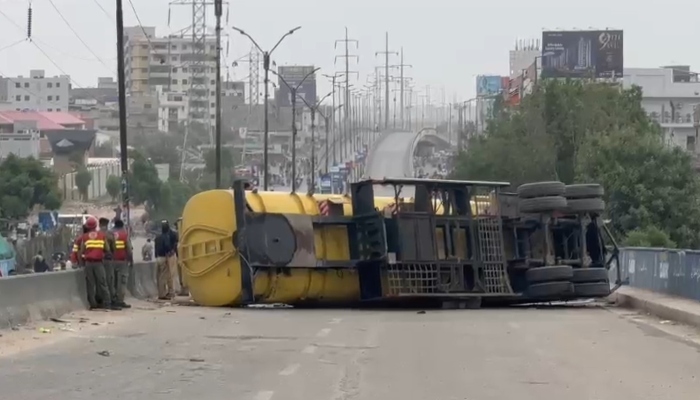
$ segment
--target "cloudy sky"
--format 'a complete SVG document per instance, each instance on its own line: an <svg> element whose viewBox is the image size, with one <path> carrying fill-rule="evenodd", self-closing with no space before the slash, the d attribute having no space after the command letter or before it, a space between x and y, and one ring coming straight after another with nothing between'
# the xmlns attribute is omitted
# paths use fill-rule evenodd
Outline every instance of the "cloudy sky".
<svg viewBox="0 0 700 400"><path fill-rule="evenodd" d="M226 63L245 56L251 46L249 40L227 28L233 25L245 29L264 47L271 47L286 30L301 24L302 29L286 40L273 56L278 65L315 64L326 74L342 67L334 64L335 55L341 54L340 48L334 49L335 40L344 37L344 27L348 27L351 38L359 40L359 49L351 52L359 55L359 63L351 68L360 71L363 84L376 65L384 62L374 54L384 49L384 35L387 30L390 36L390 51L404 49L405 63L414 65L409 74L420 89L430 85L434 99L440 97L443 87L448 101L454 98L465 100L475 95L475 75L480 74L508 74L508 53L517 39L539 38L543 29L619 28L625 31L625 67L654 67L666 64L689 64L694 71L700 70L700 54L697 50L700 27L696 20L700 12L700 2L688 0L667 0L662 3L604 0L571 1L551 0L490 0L486 1L468 0L235 0L229 2L229 14L226 33L230 42ZM49 75L69 73L78 87L94 86L97 76L116 76L115 0L0 0L0 75L27 75L30 69L45 69ZM169 0L132 0L141 22L147 26L156 26L160 35L180 30L188 25L191 6L169 6ZM28 3L33 5L33 43L25 41ZM137 25L137 20L128 0L124 0L126 25ZM246 65L230 70L234 78L245 79L248 74ZM319 83L319 95L323 95L330 86ZM213 24L213 6L210 13Z"/></svg>

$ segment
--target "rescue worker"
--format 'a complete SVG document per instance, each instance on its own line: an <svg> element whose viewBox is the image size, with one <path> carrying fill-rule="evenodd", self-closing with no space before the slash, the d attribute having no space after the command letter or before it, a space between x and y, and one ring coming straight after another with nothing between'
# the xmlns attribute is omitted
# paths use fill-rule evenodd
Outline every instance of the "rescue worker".
<svg viewBox="0 0 700 400"><path fill-rule="evenodd" d="M113 233L109 229L109 219L105 218L99 218L99 230L104 233L106 237L105 244L104 266L107 286L110 296L110 304L116 305L116 299L117 295L116 288L116 279L115 266L113 262L113 256L115 245Z"/></svg>
<svg viewBox="0 0 700 400"><path fill-rule="evenodd" d="M106 232L98 230L98 221L93 217L89 217L85 223L86 233L81 236L77 260L83 265L86 277L88 301L91 310L102 308L109 309L114 309L111 303L111 299L107 285L104 265L106 252L107 240ZM97 294L102 301L100 305L96 299Z"/></svg>
<svg viewBox="0 0 700 400"><path fill-rule="evenodd" d="M120 219L114 220L114 229L113 233L114 239L114 251L112 257L112 264L114 268L115 280L116 296L113 300L113 304L122 308L128 308L132 307L124 302L129 272L129 265L133 260L133 251L129 235L124 226L124 222Z"/></svg>
<svg viewBox="0 0 700 400"><path fill-rule="evenodd" d="M82 228L82 234L78 235L76 239L74 241L71 253L70 258L71 263L75 266L83 266L81 265L83 264L79 263L78 256L80 248L81 241L84 234L88 232L88 231L85 225L83 225Z"/></svg>
<svg viewBox="0 0 700 400"><path fill-rule="evenodd" d="M175 288L174 283L177 278L177 263L175 254L177 242L174 240L174 236L170 228L168 221L162 221L161 226L161 233L155 239L155 255L157 259L157 274L158 296L160 300L168 300L174 298L175 292Z"/></svg>

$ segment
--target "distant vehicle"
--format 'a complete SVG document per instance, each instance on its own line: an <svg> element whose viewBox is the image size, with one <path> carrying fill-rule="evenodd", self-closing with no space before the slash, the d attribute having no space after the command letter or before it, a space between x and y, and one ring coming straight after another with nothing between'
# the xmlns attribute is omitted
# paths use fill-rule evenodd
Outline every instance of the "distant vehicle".
<svg viewBox="0 0 700 400"><path fill-rule="evenodd" d="M92 217L95 218L95 217L89 214L58 214L57 220L58 224L65 226L73 230L78 230L84 225L88 218Z"/></svg>

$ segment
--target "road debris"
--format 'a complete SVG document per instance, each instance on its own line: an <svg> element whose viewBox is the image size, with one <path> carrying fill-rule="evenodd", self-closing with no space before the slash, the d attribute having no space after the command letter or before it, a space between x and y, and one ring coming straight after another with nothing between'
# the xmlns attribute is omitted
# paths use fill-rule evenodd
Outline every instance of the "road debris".
<svg viewBox="0 0 700 400"><path fill-rule="evenodd" d="M111 355L109 351L104 350L104 351L97 352L98 355L105 357L110 357Z"/></svg>

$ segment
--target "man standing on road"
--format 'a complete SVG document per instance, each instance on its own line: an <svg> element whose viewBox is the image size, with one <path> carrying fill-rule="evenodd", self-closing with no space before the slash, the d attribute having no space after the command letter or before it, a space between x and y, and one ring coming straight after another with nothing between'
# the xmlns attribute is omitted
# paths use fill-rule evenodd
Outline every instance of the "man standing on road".
<svg viewBox="0 0 700 400"><path fill-rule="evenodd" d="M116 291L115 266L113 260L113 255L115 248L115 242L113 233L109 229L109 219L105 218L99 218L99 225L100 231L104 233L106 237L105 246L105 252L104 265L106 277L106 282L110 296L110 301L112 305L116 304Z"/></svg>
<svg viewBox="0 0 700 400"><path fill-rule="evenodd" d="M159 300L168 300L174 298L175 294L174 280L177 279L176 262L176 243L168 221L162 221L161 226L161 234L157 235L155 239L155 253L157 260L157 279Z"/></svg>
<svg viewBox="0 0 700 400"><path fill-rule="evenodd" d="M129 308L132 307L124 302L129 271L129 263L133 263L133 251L131 241L128 233L124 226L124 222L120 219L114 220L114 250L112 264L114 269L115 291L116 295L113 300L115 305L122 308Z"/></svg>
<svg viewBox="0 0 700 400"><path fill-rule="evenodd" d="M82 237L80 241L80 246L77 258L84 268L87 282L87 292L89 305L91 310L100 308L111 309L120 309L117 307L113 307L111 303L111 298L107 286L104 264L105 260L107 236L104 231L98 231L98 221L93 217L89 217L85 223L85 227L87 231ZM96 300L96 293L101 298L102 304L98 304Z"/></svg>

